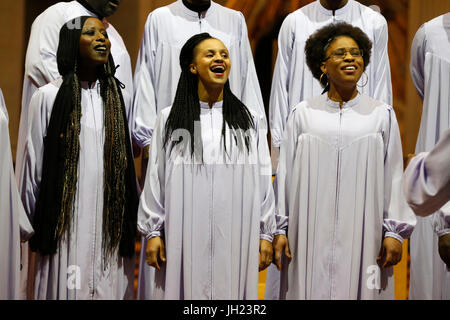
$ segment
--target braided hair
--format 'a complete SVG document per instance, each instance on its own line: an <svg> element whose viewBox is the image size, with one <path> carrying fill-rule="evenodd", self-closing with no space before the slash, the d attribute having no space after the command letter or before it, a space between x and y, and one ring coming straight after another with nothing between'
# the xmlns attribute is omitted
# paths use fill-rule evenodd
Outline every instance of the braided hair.
<svg viewBox="0 0 450 320"><path fill-rule="evenodd" d="M178 129L186 129L190 134L191 157L194 157L194 150L202 150L201 134L194 135L194 125L195 121L200 121L200 106L198 92L198 76L191 73L190 66L194 59L194 52L196 47L202 42L208 39L216 39L207 33L203 33L192 36L181 49L180 58L181 73L172 107L165 126L164 147L170 146L170 151L176 145L182 142L182 139L171 141L171 134ZM226 150L226 127L232 130L235 135L235 141L241 150L242 146L238 141L244 141L248 152L251 138L243 133L251 128L255 128L253 118L248 109L231 91L228 79L224 85L223 94L223 114L222 135L225 152Z"/></svg>
<svg viewBox="0 0 450 320"><path fill-rule="evenodd" d="M38 251L43 255L56 253L58 242L64 234L70 231L73 220L74 205L78 175L78 162L80 153L81 109L81 87L77 69L79 64L79 43L82 29L86 20L93 17L83 16L69 21L61 28L57 55L58 71L64 78L54 102L44 143L42 178L33 221L35 233L30 240L30 246L33 251ZM104 191L102 239L103 257L108 259L118 247L120 256L133 257L136 232L138 198L134 165L124 104L121 89L122 84L114 76L115 70L113 58L109 55L107 64L98 65L97 72L104 109L105 125L104 162Z"/></svg>

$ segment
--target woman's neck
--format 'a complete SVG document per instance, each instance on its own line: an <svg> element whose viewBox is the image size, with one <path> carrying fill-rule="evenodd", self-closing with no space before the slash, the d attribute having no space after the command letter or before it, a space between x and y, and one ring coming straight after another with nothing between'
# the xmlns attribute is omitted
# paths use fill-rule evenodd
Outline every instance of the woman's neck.
<svg viewBox="0 0 450 320"><path fill-rule="evenodd" d="M208 103L210 108L217 102L223 100L223 86L213 87L205 87L201 81L199 81L198 86L198 96L200 101L206 102Z"/></svg>
<svg viewBox="0 0 450 320"><path fill-rule="evenodd" d="M358 92L356 86L357 85L346 87L336 87L332 82L330 85L330 89L328 93L328 96L330 100L337 102L339 102L341 109L344 102L347 102L351 100L357 96Z"/></svg>

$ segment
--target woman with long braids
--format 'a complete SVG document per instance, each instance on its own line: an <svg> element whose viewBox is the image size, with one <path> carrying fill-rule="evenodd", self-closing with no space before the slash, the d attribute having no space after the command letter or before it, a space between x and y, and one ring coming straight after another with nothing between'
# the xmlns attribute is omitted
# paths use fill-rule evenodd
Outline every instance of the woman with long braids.
<svg viewBox="0 0 450 320"><path fill-rule="evenodd" d="M135 174L124 102L121 92L121 83L114 77L115 67L110 51L110 41L101 20L90 17L80 17L67 22L61 29L57 54L58 70L63 77L42 87L34 94L30 103L30 123L26 145L26 159L21 169L21 193L25 208L36 233L30 240L30 248L37 253L34 295L35 299L124 299L133 297L134 249L136 231L138 199Z"/></svg>
<svg viewBox="0 0 450 320"><path fill-rule="evenodd" d="M232 94L228 80L231 65L227 49L222 42L205 33L192 36L182 48L180 55L181 74L173 106L162 110L158 117L150 151L149 165L138 213L138 230L148 239L146 251L148 264L155 267L155 280L145 285L151 287L153 299L258 299L258 250L261 254L260 271L270 264L272 256L272 237L275 230L274 197L271 182L271 165L263 117L256 116L239 100Z"/></svg>

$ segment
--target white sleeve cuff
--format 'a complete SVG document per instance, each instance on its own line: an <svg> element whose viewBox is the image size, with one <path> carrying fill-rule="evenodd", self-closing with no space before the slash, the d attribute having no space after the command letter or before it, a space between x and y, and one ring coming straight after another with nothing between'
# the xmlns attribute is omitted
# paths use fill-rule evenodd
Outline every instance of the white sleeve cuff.
<svg viewBox="0 0 450 320"><path fill-rule="evenodd" d="M436 232L438 236L439 237L449 234L450 234L450 228L446 228Z"/></svg>
<svg viewBox="0 0 450 320"><path fill-rule="evenodd" d="M399 241L403 244L403 238L399 235L395 233L391 232L386 232L384 238L390 237L395 239Z"/></svg>

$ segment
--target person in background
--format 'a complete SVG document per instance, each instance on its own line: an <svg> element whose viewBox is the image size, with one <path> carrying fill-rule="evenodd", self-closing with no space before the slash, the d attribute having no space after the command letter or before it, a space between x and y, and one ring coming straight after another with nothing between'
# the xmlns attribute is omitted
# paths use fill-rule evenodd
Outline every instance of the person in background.
<svg viewBox="0 0 450 320"><path fill-rule="evenodd" d="M411 48L410 70L413 82L423 102L421 121L415 150L416 154L431 151L445 131L450 128L450 97L449 93L450 81L450 13L446 13L423 24L415 34ZM410 248L411 261L410 266L410 286L409 299L418 300L430 299L437 300L450 300L450 273L440 258L439 251L444 250L440 246L446 243L442 238L448 231L448 222L444 218L450 215L450 202L436 209L436 214L425 217L418 217L417 227L411 237Z"/></svg>

